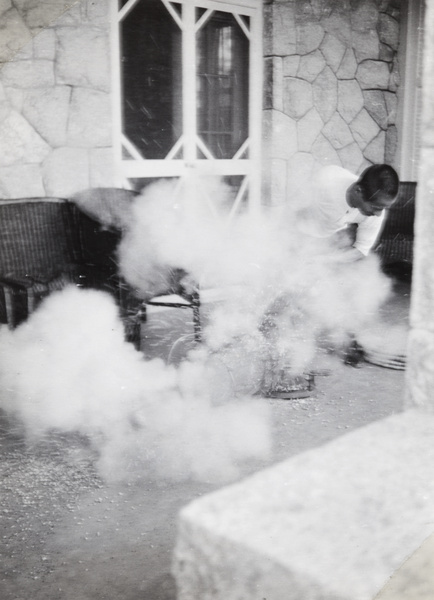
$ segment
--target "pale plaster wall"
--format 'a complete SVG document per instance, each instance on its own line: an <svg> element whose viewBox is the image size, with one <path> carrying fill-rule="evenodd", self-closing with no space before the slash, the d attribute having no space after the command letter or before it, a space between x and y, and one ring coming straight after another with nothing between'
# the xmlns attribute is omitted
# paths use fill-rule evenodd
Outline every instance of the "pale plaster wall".
<svg viewBox="0 0 434 600"><path fill-rule="evenodd" d="M85 188L112 184L113 171L112 164L113 157L111 134L112 126L109 23L109 0L0 0L0 197L7 198L38 196L66 196Z"/></svg>
<svg viewBox="0 0 434 600"><path fill-rule="evenodd" d="M407 374L408 406L419 406L434 411L434 247L433 237L434 225L434 0L426 0L426 7L424 42L424 61L422 93L423 97L421 155L416 202L415 244L412 286L412 301L411 308Z"/></svg>
<svg viewBox="0 0 434 600"><path fill-rule="evenodd" d="M297 191L300 181L308 179L315 168L322 164L337 164L358 173L371 164L385 162L393 165L397 144L396 115L399 80L398 59L400 11L400 0L341 0L267 0L264 6L264 44L265 66L264 115L264 197L269 204L279 204L286 201Z"/></svg>

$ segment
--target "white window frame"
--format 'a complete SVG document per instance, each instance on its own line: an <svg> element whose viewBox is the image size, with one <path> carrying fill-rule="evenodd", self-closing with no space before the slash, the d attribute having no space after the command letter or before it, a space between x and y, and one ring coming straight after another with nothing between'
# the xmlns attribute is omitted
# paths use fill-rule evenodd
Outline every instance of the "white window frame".
<svg viewBox="0 0 434 600"><path fill-rule="evenodd" d="M404 0L401 9L401 28L399 58L400 77L399 103L397 124L399 137L397 167L401 181L417 181L420 158L421 121L422 101L423 38L425 5L423 0Z"/></svg>
<svg viewBox="0 0 434 600"><path fill-rule="evenodd" d="M163 159L144 159L131 148L132 160L125 160L122 156L122 144L126 142L121 129L122 105L119 26L120 18L138 2L147 0L129 0L119 12L117 0L112 0L112 24L113 122L113 144L115 156L115 174L116 184L121 187L129 187L128 178L167 177L186 177L194 171L201 175L244 175L244 180L234 204L239 204L247 188L249 208L258 208L260 204L261 174L261 136L263 67L262 44L262 0L161 0L183 30L182 56L183 84L183 135L184 155L182 159L174 159L175 148ZM231 12L250 39L249 92L249 158L238 158L243 152L239 152L231 159L216 159L206 150L197 135L196 106L195 30L200 23L195 23L195 7ZM182 22L175 10L171 11L170 2L183 4ZM247 16L250 20L250 31L246 30L237 15ZM196 158L196 144L205 152L206 158Z"/></svg>

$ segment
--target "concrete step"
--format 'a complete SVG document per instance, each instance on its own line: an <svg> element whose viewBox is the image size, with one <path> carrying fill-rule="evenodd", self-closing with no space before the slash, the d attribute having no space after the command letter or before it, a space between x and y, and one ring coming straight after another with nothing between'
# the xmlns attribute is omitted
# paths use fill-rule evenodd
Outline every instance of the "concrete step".
<svg viewBox="0 0 434 600"><path fill-rule="evenodd" d="M374 423L296 456L238 483L209 495L188 505L180 513L178 538L174 561L174 572L179 590L178 600L373 600L389 579L434 531L434 414L410 410Z"/></svg>

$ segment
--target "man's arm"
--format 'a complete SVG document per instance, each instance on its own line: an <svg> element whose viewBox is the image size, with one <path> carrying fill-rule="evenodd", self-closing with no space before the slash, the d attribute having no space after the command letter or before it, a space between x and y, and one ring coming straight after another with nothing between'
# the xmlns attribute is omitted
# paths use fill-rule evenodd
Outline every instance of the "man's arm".
<svg viewBox="0 0 434 600"><path fill-rule="evenodd" d="M336 257L336 262L346 263L353 262L360 260L368 255L371 249L375 244L383 225L384 217L384 210L382 215L368 218L357 226L356 237L353 246L348 248L342 249Z"/></svg>
<svg viewBox="0 0 434 600"><path fill-rule="evenodd" d="M366 257L361 251L354 247L351 247L347 249L341 250L336 258L336 262L340 262L345 263L354 262L362 259Z"/></svg>
<svg viewBox="0 0 434 600"><path fill-rule="evenodd" d="M380 215L367 217L365 220L358 224L355 242L354 243L354 248L358 249L363 256L367 256L377 240L383 227L385 215L384 209Z"/></svg>
<svg viewBox="0 0 434 600"><path fill-rule="evenodd" d="M354 247L349 246L345 248L336 248L330 252L324 255L325 260L331 264L333 263L340 264L355 262L365 258L364 254Z"/></svg>

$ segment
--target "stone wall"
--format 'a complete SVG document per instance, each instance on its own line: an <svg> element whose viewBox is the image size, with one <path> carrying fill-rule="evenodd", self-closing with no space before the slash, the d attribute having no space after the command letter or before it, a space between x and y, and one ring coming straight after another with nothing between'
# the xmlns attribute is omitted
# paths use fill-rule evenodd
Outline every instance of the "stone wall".
<svg viewBox="0 0 434 600"><path fill-rule="evenodd" d="M398 81L397 55L400 9L398 0L265 0L264 38L265 62L264 109L264 170L267 189L264 200L275 203L284 202L302 175L308 177L316 162L340 164L356 172L374 161L393 163L397 139L395 122ZM0 197L47 196L67 196L82 188L113 185L112 118L110 88L109 0L0 0L0 190Z"/></svg>
<svg viewBox="0 0 434 600"><path fill-rule="evenodd" d="M382 162L393 164L397 145L397 132L395 122L397 110L397 92L399 84L398 60L400 0L269 0L264 6L264 50L265 58L264 131L265 151L264 156L265 194L270 204L280 203L286 200L302 178L308 178L313 168L319 164L337 164L358 173L370 164Z"/></svg>
<svg viewBox="0 0 434 600"><path fill-rule="evenodd" d="M99 185L110 186L112 175L111 107L110 88L109 0L1 0L0 5L0 198L39 196L67 196L78 190Z"/></svg>

